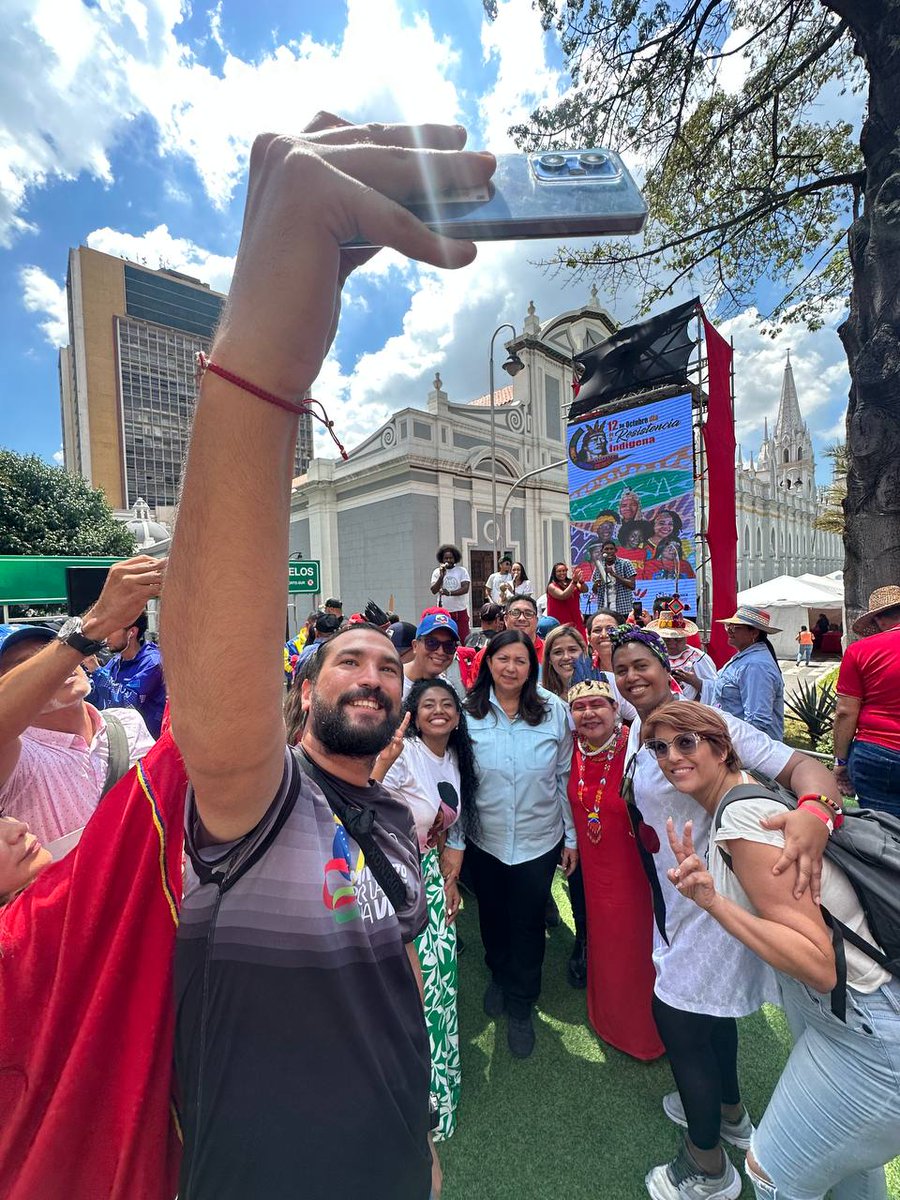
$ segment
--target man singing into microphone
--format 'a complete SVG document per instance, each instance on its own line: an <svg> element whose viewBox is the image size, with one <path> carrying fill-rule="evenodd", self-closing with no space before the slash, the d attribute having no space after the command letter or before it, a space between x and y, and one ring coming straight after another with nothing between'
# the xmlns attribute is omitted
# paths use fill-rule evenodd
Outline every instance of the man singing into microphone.
<svg viewBox="0 0 900 1200"><path fill-rule="evenodd" d="M629 560L617 558L617 543L613 540L607 540L602 544L601 551L602 557L595 570L594 581L594 592L602 597L601 605L616 613L621 623L625 623L632 601L635 584L636 568Z"/></svg>
<svg viewBox="0 0 900 1200"><path fill-rule="evenodd" d="M439 546L436 556L438 564L431 577L431 592L438 597L438 604L450 613L458 628L460 640L464 642L470 631L468 608L468 599L471 583L469 574L464 567L459 565L462 557L460 550L451 544Z"/></svg>

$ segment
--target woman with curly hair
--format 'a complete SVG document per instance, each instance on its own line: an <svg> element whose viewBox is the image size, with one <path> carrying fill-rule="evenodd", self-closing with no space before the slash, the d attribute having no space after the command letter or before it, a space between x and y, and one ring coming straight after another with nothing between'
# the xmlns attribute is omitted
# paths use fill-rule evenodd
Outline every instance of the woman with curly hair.
<svg viewBox="0 0 900 1200"><path fill-rule="evenodd" d="M438 1105L438 1124L434 1132L434 1140L445 1140L454 1133L460 1086L460 1061L458 1037L456 932L454 923L460 903L458 887L459 856L442 858L448 830L459 820L467 834L474 830L477 780L472 743L460 701L450 683L439 678L415 682L404 703L405 717L397 732L376 762L372 775L410 808L418 835L429 922L415 943L423 976L424 1004L431 1051L431 1091Z"/></svg>

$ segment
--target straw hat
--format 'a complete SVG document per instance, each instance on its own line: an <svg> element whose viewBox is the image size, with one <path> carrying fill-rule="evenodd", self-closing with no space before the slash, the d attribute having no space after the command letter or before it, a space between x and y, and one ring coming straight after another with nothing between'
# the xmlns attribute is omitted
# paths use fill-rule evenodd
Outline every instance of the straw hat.
<svg viewBox="0 0 900 1200"><path fill-rule="evenodd" d="M725 619L719 619L717 623L745 625L756 629L768 634L774 634L782 631L781 629L772 625L770 613L763 609L741 604L733 616Z"/></svg>
<svg viewBox="0 0 900 1200"><path fill-rule="evenodd" d="M874 618L888 609L900 606L900 587L892 584L875 590L870 594L868 611L856 620L851 627L854 633L864 636L879 631Z"/></svg>
<svg viewBox="0 0 900 1200"><path fill-rule="evenodd" d="M679 627L672 625L661 625L658 619L648 623L644 628L657 634L664 639L670 640L690 637L696 635L699 631L698 626L690 620L684 619Z"/></svg>

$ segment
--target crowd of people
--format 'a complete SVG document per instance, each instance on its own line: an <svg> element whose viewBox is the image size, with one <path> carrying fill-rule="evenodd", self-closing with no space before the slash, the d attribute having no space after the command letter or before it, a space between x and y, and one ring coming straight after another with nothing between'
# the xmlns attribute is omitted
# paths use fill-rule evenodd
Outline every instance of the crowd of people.
<svg viewBox="0 0 900 1200"><path fill-rule="evenodd" d="M900 587L876 592L840 669L834 770L783 743L783 689L767 611L743 606L725 622L735 655L718 671L678 607L644 615L633 607L634 564L601 538L604 605L584 620L578 598L591 582L563 561L552 567L543 618L523 564L499 560L474 632L470 630L471 583L456 546L441 545L422 609L398 615L370 602L348 617L334 597L283 647L284 579L296 414L284 397L307 395L333 335L340 286L365 253L341 244L359 237L442 266L465 266L474 248L436 236L394 203L424 171L435 186L481 187L493 172L492 156L465 152L459 128L354 127L323 113L300 138L262 137L253 148L247 214L230 297L202 384L169 562L141 556L113 565L96 606L56 631L37 626L0 628L0 1078L0 1192L11 1200L291 1198L363 1191L378 1200L429 1200L443 1189L438 1144L454 1134L464 1087L457 1015L457 918L465 889L476 908L487 978L482 1004L517 1060L541 1052L535 1028L556 870L567 878L575 927L566 978L586 994L586 1019L601 1040L642 1062L667 1056L675 1087L658 1100L683 1137L671 1161L647 1165L646 1190L656 1200L735 1200L743 1185L723 1142L742 1149L757 1198L886 1197L883 1164L900 1152L900 989L846 870L823 858L843 820L841 794L854 791L871 810L898 813L900 748L891 702L900 679ZM784 1006L796 1045L757 1125L741 1100L737 1020L770 1001ZM645 539L677 537L676 514L658 511ZM161 650L147 642L146 606L160 597ZM825 914L853 933L842 968ZM217 546L230 544L231 582L223 589Z"/></svg>

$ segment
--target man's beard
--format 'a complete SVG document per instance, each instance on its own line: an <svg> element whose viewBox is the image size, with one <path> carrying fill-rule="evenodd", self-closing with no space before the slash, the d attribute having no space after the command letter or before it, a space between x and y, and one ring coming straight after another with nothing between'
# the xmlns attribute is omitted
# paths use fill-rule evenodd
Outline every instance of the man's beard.
<svg viewBox="0 0 900 1200"><path fill-rule="evenodd" d="M313 691L310 710L310 731L325 749L336 755L354 758L372 758L385 748L399 725L399 714L392 711L391 701L381 689L362 687L346 693L333 705L326 702ZM383 705L384 717L378 724L361 727L354 726L345 712L346 706L356 699L371 699Z"/></svg>

